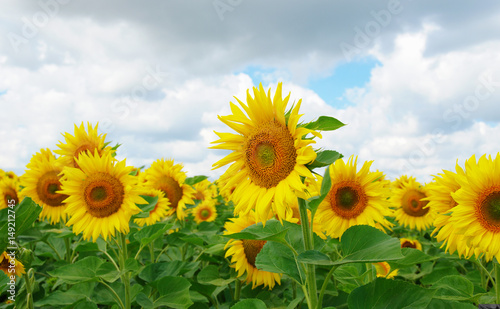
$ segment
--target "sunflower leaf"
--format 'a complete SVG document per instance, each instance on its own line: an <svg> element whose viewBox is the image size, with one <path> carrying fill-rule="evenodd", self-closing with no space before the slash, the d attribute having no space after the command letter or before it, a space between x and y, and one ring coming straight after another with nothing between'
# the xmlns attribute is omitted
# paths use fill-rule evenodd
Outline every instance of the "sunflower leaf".
<svg viewBox="0 0 500 309"><path fill-rule="evenodd" d="M329 170L330 169L326 167L320 191L320 196L313 197L309 199L308 198L307 204L306 204L313 214L314 214L321 203L326 197L328 194L331 188L332 184L330 175Z"/></svg>
<svg viewBox="0 0 500 309"><path fill-rule="evenodd" d="M442 278L432 285L431 289L435 289L436 291L434 298L446 300L454 300L458 301L463 300L469 300L473 295L474 291L474 287L473 283L464 277L459 275L449 275Z"/></svg>
<svg viewBox="0 0 500 309"><path fill-rule="evenodd" d="M313 169L327 166L333 163L338 159L342 158L344 156L343 155L336 151L330 150L325 150L321 151L318 151L317 154L316 159L311 163L305 166L312 171Z"/></svg>
<svg viewBox="0 0 500 309"><path fill-rule="evenodd" d="M160 296L154 301L154 307L169 306L175 308L187 308L193 304L193 303L190 297L189 290L191 284L186 278L178 277L172 277L168 276L152 283L152 286L158 290Z"/></svg>
<svg viewBox="0 0 500 309"><path fill-rule="evenodd" d="M404 258L401 252L401 247L399 239L392 237L373 227L365 225L358 225L356 226L352 226L343 233L340 244L344 258L341 260L333 262L334 265L342 264L364 262L362 263L398 260Z"/></svg>
<svg viewBox="0 0 500 309"><path fill-rule="evenodd" d="M266 309L267 307L265 303L261 300L256 298L250 298L242 300L241 300L233 306L232 305L231 309Z"/></svg>
<svg viewBox="0 0 500 309"><path fill-rule="evenodd" d="M72 264L67 265L60 267L48 272L51 276L56 277L69 284L74 284L91 281L97 281L97 276L96 272L100 266L105 262L101 259L94 256L90 256L83 259Z"/></svg>
<svg viewBox="0 0 500 309"><path fill-rule="evenodd" d="M332 131L340 128L344 126L345 126L345 124L335 118L327 116L321 116L316 120L308 123L304 125L305 128L313 130L324 131Z"/></svg>
<svg viewBox="0 0 500 309"><path fill-rule="evenodd" d="M139 195L148 203L146 204L136 204L141 210L141 212L133 216L133 218L145 218L149 217L150 213L150 211L154 210L158 201L158 196L150 197L152 196L143 195Z"/></svg>
<svg viewBox="0 0 500 309"><path fill-rule="evenodd" d="M411 309L427 308L435 292L435 291L403 281L380 278L378 278L367 285L361 286L352 291L348 298L348 307L352 309L379 308L413 308Z"/></svg>
<svg viewBox="0 0 500 309"><path fill-rule="evenodd" d="M191 186L196 184L208 178L207 176L199 175L198 176L190 177L185 179L185 184L191 185Z"/></svg>
<svg viewBox="0 0 500 309"><path fill-rule="evenodd" d="M300 284L305 284L305 275L303 270L296 259L292 250L282 243L271 242L267 242L257 255L255 264L257 268L268 272L285 274L296 281Z"/></svg>
<svg viewBox="0 0 500 309"><path fill-rule="evenodd" d="M283 243L286 241L285 238L287 234L288 229L278 221L274 219L267 221L265 226L260 222L256 224L250 226L244 229L240 232L222 236L234 239L241 239L258 240L273 241Z"/></svg>
<svg viewBox="0 0 500 309"><path fill-rule="evenodd" d="M143 227L142 229L138 231L133 235L134 239L140 241L141 245L145 246L164 234L168 229L172 227L172 224L165 224L159 223L157 224L151 225Z"/></svg>
<svg viewBox="0 0 500 309"><path fill-rule="evenodd" d="M321 265L333 265L333 263L328 255L316 250L310 250L302 252L298 255L297 260L300 262L308 264Z"/></svg>

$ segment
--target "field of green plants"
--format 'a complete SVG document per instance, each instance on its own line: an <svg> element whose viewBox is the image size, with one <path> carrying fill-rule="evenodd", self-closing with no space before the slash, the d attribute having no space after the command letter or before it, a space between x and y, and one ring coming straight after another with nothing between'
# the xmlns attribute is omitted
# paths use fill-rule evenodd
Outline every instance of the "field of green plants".
<svg viewBox="0 0 500 309"><path fill-rule="evenodd" d="M354 308L477 308L478 304L500 304L500 240L500 155L479 154L457 164L454 171L441 171L426 185L410 174L391 180L383 172L371 168L372 161L362 162L355 156L343 157L340 150L315 149L316 140L342 134L343 122L330 116L322 116L313 122L302 123L301 102L289 102L289 96L283 96L280 83L277 88L265 90L262 86L249 89L245 99L235 98L230 115L218 116L228 129L218 133L210 148L229 150L228 155L212 165L225 170L218 180L191 174L174 158L159 158L146 167L129 166L120 156L119 144L113 145L94 123L75 125L74 132L64 132L59 144L50 145L33 155L22 176L0 169L0 308L108 308L119 309L142 308Z"/></svg>

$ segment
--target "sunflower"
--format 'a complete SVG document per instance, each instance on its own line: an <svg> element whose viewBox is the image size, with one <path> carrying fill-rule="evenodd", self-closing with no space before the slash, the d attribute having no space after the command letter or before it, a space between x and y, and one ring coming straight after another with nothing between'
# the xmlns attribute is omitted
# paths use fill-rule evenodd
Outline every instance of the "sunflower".
<svg viewBox="0 0 500 309"><path fill-rule="evenodd" d="M147 188L142 189L140 194L143 195L153 197L158 197L158 200L153 210L149 211L149 216L145 218L137 218L133 221L141 227L145 225L151 225L161 220L167 216L169 212L170 208L169 206L170 204L169 200L166 198L164 192L157 189Z"/></svg>
<svg viewBox="0 0 500 309"><path fill-rule="evenodd" d="M267 241L255 240L244 240L230 239L227 243L225 247L227 250L225 257L231 257L231 267L235 268L238 277L242 277L246 273L246 283L252 282L252 288L261 285L268 286L271 290L275 285L275 283L281 284L281 280L282 274L275 273L259 270L255 264L257 256ZM223 233L226 235L240 232L247 227L256 223L254 211L250 211L247 215L231 219L224 224L226 231Z"/></svg>
<svg viewBox="0 0 500 309"><path fill-rule="evenodd" d="M429 203L425 199L428 195L426 187L422 186L411 177L408 182L402 183L402 187L393 190L393 195L390 200L393 206L396 208L395 215L396 220L402 225L411 229L415 229L419 231L424 230L432 226L435 216L435 211L427 205Z"/></svg>
<svg viewBox="0 0 500 309"><path fill-rule="evenodd" d="M42 207L42 211L39 216L41 220L47 217L52 225L60 221L66 222L67 216L65 212L66 205L62 202L69 196L62 194L56 192L61 189L60 174L63 168L57 161L55 157L49 149L41 149L40 152L33 155L30 161L27 165L28 170L21 177L21 184L24 187L21 192L24 196L29 196L38 204Z"/></svg>
<svg viewBox="0 0 500 309"><path fill-rule="evenodd" d="M498 153L494 160L489 156L483 155L477 162L474 154L470 159L465 162L465 175L459 175L455 178L461 187L451 195L457 204L452 210L452 214L449 223L454 225L458 235L463 235L465 243L470 246L476 255L485 253L486 259L490 259L494 256L500 261L500 242L496 241L500 234L500 155Z"/></svg>
<svg viewBox="0 0 500 309"><path fill-rule="evenodd" d="M0 210L8 207L14 203L16 206L20 201L20 197L19 193L20 189L20 183L14 179L7 177L3 177L5 178L0 179Z"/></svg>
<svg viewBox="0 0 500 309"><path fill-rule="evenodd" d="M215 199L217 195L217 187L213 184L207 179L205 179L193 185L193 187L196 191L194 196L193 199L196 200L202 201Z"/></svg>
<svg viewBox="0 0 500 309"><path fill-rule="evenodd" d="M18 176L12 171L5 172L4 170L0 169L0 180L5 177L5 178L9 178L15 180L13 181L18 181Z"/></svg>
<svg viewBox="0 0 500 309"><path fill-rule="evenodd" d="M98 124L93 128L91 124L87 122L87 127L88 133L85 129L83 121L79 128L74 124L74 136L68 133L62 134L65 139L65 143L60 142L57 146L61 148L53 152L60 155L58 159L63 166L74 167L78 168L77 158L83 153L88 153L93 154L96 149L101 157L106 152L114 152L111 147L105 147L105 140L106 134L98 134Z"/></svg>
<svg viewBox="0 0 500 309"><path fill-rule="evenodd" d="M8 252L3 252L0 256L0 270L4 272L7 276L16 275L20 277L25 273L25 269L22 263L16 259L11 259L11 257L6 253ZM12 269L14 269L13 273Z"/></svg>
<svg viewBox="0 0 500 309"><path fill-rule="evenodd" d="M158 159L144 172L146 181L143 185L149 188L158 189L164 192L170 203L170 209L167 214L168 216L176 212L178 220L184 220L186 204L194 204L193 198L195 191L191 186L184 183L186 178L186 173L182 171L182 164L174 164L174 160L170 160Z"/></svg>
<svg viewBox="0 0 500 309"><path fill-rule="evenodd" d="M316 154L310 145L314 140L302 138L310 133L316 136L322 136L318 133L303 127L296 127L300 117L298 113L301 103L301 99L285 116L285 112L290 95L282 100L282 84L279 83L273 99L270 90L266 93L262 86L253 88L254 98L247 90L247 105L236 98L244 112L231 101L230 105L233 115L219 116L220 120L239 134L214 132L221 138L211 143L219 144L210 148L232 150L233 152L213 165L215 169L233 163L220 178L230 178L225 184L225 188L236 186L231 198L235 204L235 213L247 214L251 209L255 209L258 221L265 222L271 211L281 219L286 217L286 212L291 210L289 205L296 197L294 191L304 192L305 186L301 181L301 177L312 178L312 174L305 165L315 160Z"/></svg>
<svg viewBox="0 0 500 309"><path fill-rule="evenodd" d="M390 265L386 262L378 262L376 263L372 263L373 266L374 264L376 271L376 276L388 279L393 279L398 273L398 269L391 271Z"/></svg>
<svg viewBox="0 0 500 309"><path fill-rule="evenodd" d="M428 196L425 200L429 201L428 206L436 211L436 216L434 220L434 224L435 228L431 235L434 235L439 242L443 242L442 247L446 245L445 251L449 251L452 255L456 250L460 257L461 256L469 257L474 253L471 247L467 245L463 238L463 235L457 235L455 227L453 224L449 224L452 214L453 209L457 204L451 194L456 192L461 187L457 180L459 174L461 178L465 176L465 171L456 163L456 173L447 170L443 170L443 174L439 174L433 178L433 182L428 185Z"/></svg>
<svg viewBox="0 0 500 309"><path fill-rule="evenodd" d="M405 238L400 238L401 248L411 248L416 249L422 251L422 246L420 242L418 240Z"/></svg>
<svg viewBox="0 0 500 309"><path fill-rule="evenodd" d="M194 217L195 223L200 224L202 222L210 222L214 221L217 216L217 213L214 201L210 200L206 200L202 202L199 205L192 209L192 213Z"/></svg>
<svg viewBox="0 0 500 309"><path fill-rule="evenodd" d="M219 193L222 198L227 202L231 201L231 197L236 187L237 186L233 184L230 188L224 185L231 179L229 178L224 178L226 179L220 178L216 181L216 185Z"/></svg>
<svg viewBox="0 0 500 309"><path fill-rule="evenodd" d="M357 171L357 156L355 160L352 155L346 164L343 159L339 159L333 164L329 166L332 186L327 196L319 206L316 215L326 231L326 234L334 238L339 238L350 226L359 225L381 226L385 228L389 228L393 225L384 217L392 215L392 211L389 207L387 199L389 191L384 187L383 182L375 181L382 176L382 172L370 172L369 169L373 161L365 162L359 171Z"/></svg>
<svg viewBox="0 0 500 309"><path fill-rule="evenodd" d="M412 176L403 175L401 176L391 183L391 185L393 188L394 189L400 189L404 186L403 185L407 183L411 180L416 181L416 177Z"/></svg>
<svg viewBox="0 0 500 309"><path fill-rule="evenodd" d="M147 203L140 196L140 188L137 184L137 177L129 175L133 168L125 166L125 160L118 162L113 159L110 152L105 153L101 158L96 148L94 154L82 153L76 160L79 168L65 167L62 172L63 176L61 180L62 188L58 193L69 195L64 201L67 205L66 212L70 217L67 226L73 225L73 233L78 234L83 232L83 239L93 238L94 243L100 235L106 240L109 235L114 236L116 230L122 233L129 233L129 221L132 215L141 211L135 204L142 204Z"/></svg>

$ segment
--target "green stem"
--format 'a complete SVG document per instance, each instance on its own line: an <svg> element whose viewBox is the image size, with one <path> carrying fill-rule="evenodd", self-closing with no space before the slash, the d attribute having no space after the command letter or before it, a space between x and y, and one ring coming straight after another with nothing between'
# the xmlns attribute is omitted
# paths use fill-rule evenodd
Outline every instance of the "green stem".
<svg viewBox="0 0 500 309"><path fill-rule="evenodd" d="M154 242L151 242L149 245L150 254L151 262L152 263L156 262L155 261L154 256Z"/></svg>
<svg viewBox="0 0 500 309"><path fill-rule="evenodd" d="M61 256L55 248L50 242L46 240L47 241L44 241L56 254L60 261L61 259L62 261L62 257Z"/></svg>
<svg viewBox="0 0 500 309"><path fill-rule="evenodd" d="M65 245L66 249L66 255L65 257L67 262L70 263L71 263L71 251L70 242L69 238L65 237L64 240Z"/></svg>
<svg viewBox="0 0 500 309"><path fill-rule="evenodd" d="M118 271L119 272L120 272L120 268L119 267L111 256L105 251L100 251L102 252L106 255Z"/></svg>
<svg viewBox="0 0 500 309"><path fill-rule="evenodd" d="M120 249L120 267L123 272L124 272L122 276L121 277L122 283L124 284L125 292L125 309L131 309L130 288L129 273L125 271L125 264L128 257L126 240L126 235L122 233L119 233Z"/></svg>
<svg viewBox="0 0 500 309"><path fill-rule="evenodd" d="M373 276L373 267L371 263L366 263L366 267L368 272L368 283L372 282L374 277Z"/></svg>
<svg viewBox="0 0 500 309"><path fill-rule="evenodd" d="M155 261L157 263L159 260L162 254L167 250L168 250L169 246L168 244L164 249L160 252Z"/></svg>
<svg viewBox="0 0 500 309"><path fill-rule="evenodd" d="M70 257L70 263L73 263L73 261L76 251L74 250L73 249ZM81 242L83 238L81 238L76 242L75 247L76 248L80 242Z"/></svg>
<svg viewBox="0 0 500 309"><path fill-rule="evenodd" d="M134 258L136 260L138 260L139 255L142 251L144 248L145 247L141 245Z"/></svg>
<svg viewBox="0 0 500 309"><path fill-rule="evenodd" d="M493 283L495 282L492 277L490 273L484 266L482 262L477 260L471 259L469 260L472 262L482 270L488 276L489 280ZM487 285L488 279L487 281L486 279L486 287Z"/></svg>
<svg viewBox="0 0 500 309"><path fill-rule="evenodd" d="M498 262L498 260L495 264L494 262L495 272L495 280L496 300L496 304L500 304L500 266Z"/></svg>
<svg viewBox="0 0 500 309"><path fill-rule="evenodd" d="M309 226L309 219L307 213L306 203L304 199L298 198L300 217L305 250L313 250L314 246L312 234L312 227ZM318 305L318 299L316 279L315 269L315 265L309 264L307 266L307 279L306 277L307 292L309 300L308 304L310 309L316 309Z"/></svg>
<svg viewBox="0 0 500 309"><path fill-rule="evenodd" d="M318 308L322 308L322 303L324 295L325 292L331 277L333 274L333 273L337 267L338 266L333 266L325 278L320 293L318 303Z"/></svg>
<svg viewBox="0 0 500 309"><path fill-rule="evenodd" d="M101 283L109 289L112 294L113 294L115 298L119 303L120 307L124 309L125 307L125 306L120 298L114 289L103 281L104 280L100 280L100 284Z"/></svg>
<svg viewBox="0 0 500 309"><path fill-rule="evenodd" d="M240 280L236 279L235 288L234 296L234 300L235 302L239 301L240 297L240 293L242 284Z"/></svg>
<svg viewBox="0 0 500 309"><path fill-rule="evenodd" d="M27 307L28 309L32 309L34 308L33 303L32 286L31 277L35 278L34 277L33 269L29 269L27 273L23 274L23 277L25 281L26 290L27 294Z"/></svg>

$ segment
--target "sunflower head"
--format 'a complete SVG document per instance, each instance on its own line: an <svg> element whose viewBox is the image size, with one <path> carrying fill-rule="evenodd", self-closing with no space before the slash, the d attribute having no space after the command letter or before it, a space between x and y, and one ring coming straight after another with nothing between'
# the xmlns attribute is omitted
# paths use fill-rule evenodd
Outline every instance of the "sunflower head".
<svg viewBox="0 0 500 309"><path fill-rule="evenodd" d="M490 259L494 256L500 260L500 244L496 240L500 232L500 173L500 154L493 159L489 156L484 155L476 162L475 155L465 162L465 175L458 175L456 179L461 187L457 191L451 194L457 205L452 210L451 217L448 222L455 227L455 233L462 235L464 241L470 246L475 255L483 254Z"/></svg>
<svg viewBox="0 0 500 309"><path fill-rule="evenodd" d="M398 269L391 271L391 269L390 265L386 262L378 262L372 264L375 266L377 277L380 277L388 279L393 279L398 273Z"/></svg>
<svg viewBox="0 0 500 309"><path fill-rule="evenodd" d="M199 205L192 209L192 213L195 221L198 225L202 222L211 222L215 220L217 216L217 210L216 212L215 202L212 200L208 200L201 202Z"/></svg>
<svg viewBox="0 0 500 309"><path fill-rule="evenodd" d="M411 248L416 249L422 251L422 246L418 240L405 238L400 238L401 246L401 248Z"/></svg>
<svg viewBox="0 0 500 309"><path fill-rule="evenodd" d="M0 209L6 208L13 204L18 205L21 199L20 188L20 184L17 180L7 177L3 177L5 178L0 179Z"/></svg>
<svg viewBox="0 0 500 309"><path fill-rule="evenodd" d="M25 269L23 264L19 261L17 259L13 258L6 253L8 252L3 252L0 256L0 270L4 272L7 276L9 276L13 274L19 277L20 277L25 273ZM9 270L13 268L14 269L14 273L10 272Z"/></svg>
<svg viewBox="0 0 500 309"><path fill-rule="evenodd" d="M216 133L220 139L212 143L219 144L210 148L217 149L227 149L233 152L214 164L214 168L218 168L228 164L232 164L220 178L224 186L221 191L235 187L231 197L235 205L235 213L246 214L252 209L256 211L257 219L261 222L265 222L271 213L276 214L279 219L284 219L290 210L289 205L296 193L305 191L305 186L301 181L301 177L312 178L312 174L305 166L317 157L310 144L315 141L303 138L310 133L316 136L321 136L317 132L301 127L297 127L300 116L298 112L301 104L301 100L285 115L290 95L282 99L282 84L279 83L275 94L271 97L271 89L266 93L262 85L253 88L253 97L247 92L246 104L236 98L240 106L230 103L232 115L218 117L237 133Z"/></svg>
<svg viewBox="0 0 500 309"><path fill-rule="evenodd" d="M401 176L391 183L392 188L395 189L400 189L407 183L411 180L416 182L416 178L413 176L401 175L403 176Z"/></svg>
<svg viewBox="0 0 500 309"><path fill-rule="evenodd" d="M411 178L407 183L403 183L402 188L396 189L393 190L393 195L390 200L396 209L395 216L396 220L402 225L411 229L424 230L432 226L435 216L435 210L429 207L426 199L428 195L427 188Z"/></svg>
<svg viewBox="0 0 500 309"><path fill-rule="evenodd" d="M135 176L129 175L133 168L125 166L125 161L116 162L109 152L101 156L96 148L93 154L83 153L76 159L79 168L65 167L62 172L63 176L61 180L62 188L58 193L70 196L64 201L67 205L66 212L70 217L66 225L72 226L75 234L83 233L83 239L93 238L94 243L100 235L106 240L109 235L114 236L116 231L127 234L129 230L129 221L132 215L141 211L135 204L145 204L144 199L139 195L141 192Z"/></svg>
<svg viewBox="0 0 500 309"><path fill-rule="evenodd" d="M138 218L134 219L134 222L141 226L147 225L151 225L163 219L168 216L170 209L169 205L171 205L169 201L165 196L164 192L158 189L146 188L141 188L141 195L153 197L158 197L158 200L153 210L149 211L149 216L145 218Z"/></svg>
<svg viewBox="0 0 500 309"><path fill-rule="evenodd" d="M65 205L63 202L68 196L57 192L61 190L60 174L63 168L49 149L41 149L41 151L33 156L27 166L25 174L21 176L21 183L23 187L22 194L30 197L43 208L40 214L40 219L48 218L52 225L62 220L64 223L67 218L65 211Z"/></svg>
<svg viewBox="0 0 500 309"><path fill-rule="evenodd" d="M390 228L392 224L384 217L392 215L392 211L389 207L387 199L389 193L388 189L384 187L383 182L375 181L382 176L382 172L369 172L372 161L364 163L359 172L357 169L357 160L352 155L346 163L343 159L339 159L329 167L332 182L332 186L324 201L319 206L316 214L328 235L335 238L339 237L350 227L354 225L366 225L375 226L378 224L386 228Z"/></svg>
<svg viewBox="0 0 500 309"><path fill-rule="evenodd" d="M79 168L78 159L80 155L85 153L89 154L93 154L96 149L101 156L107 152L114 153L113 149L105 144L105 140L106 134L98 134L98 124L94 127L88 122L86 131L83 122L80 126L74 125L74 135L67 133L63 134L65 141L57 145L60 149L53 151L61 156L58 159L63 166L74 167Z"/></svg>
<svg viewBox="0 0 500 309"><path fill-rule="evenodd" d="M225 246L226 252L225 257L231 257L231 267L235 268L238 277L242 277L246 274L246 283L252 282L252 288L262 285L265 287L268 286L271 290L277 282L280 285L282 274L280 274L263 271L257 268L255 263L257 255L259 254L266 242L267 241L253 240L246 240L230 239ZM250 211L248 215L232 219L226 222L224 226L226 230L224 233L226 235L240 232L247 227L256 223L254 211Z"/></svg>
<svg viewBox="0 0 500 309"><path fill-rule="evenodd" d="M157 159L144 173L145 181L143 185L147 188L157 189L162 191L168 199L170 203L170 209L166 215L171 215L176 213L179 220L184 220L185 214L186 204L194 204L193 198L196 191L189 185L185 184L186 173L182 171L182 164L174 164L174 160Z"/></svg>
<svg viewBox="0 0 500 309"><path fill-rule="evenodd" d="M193 186L196 191L193 199L196 200L202 201L215 199L217 195L217 189L216 185L212 184L208 179L204 179Z"/></svg>

